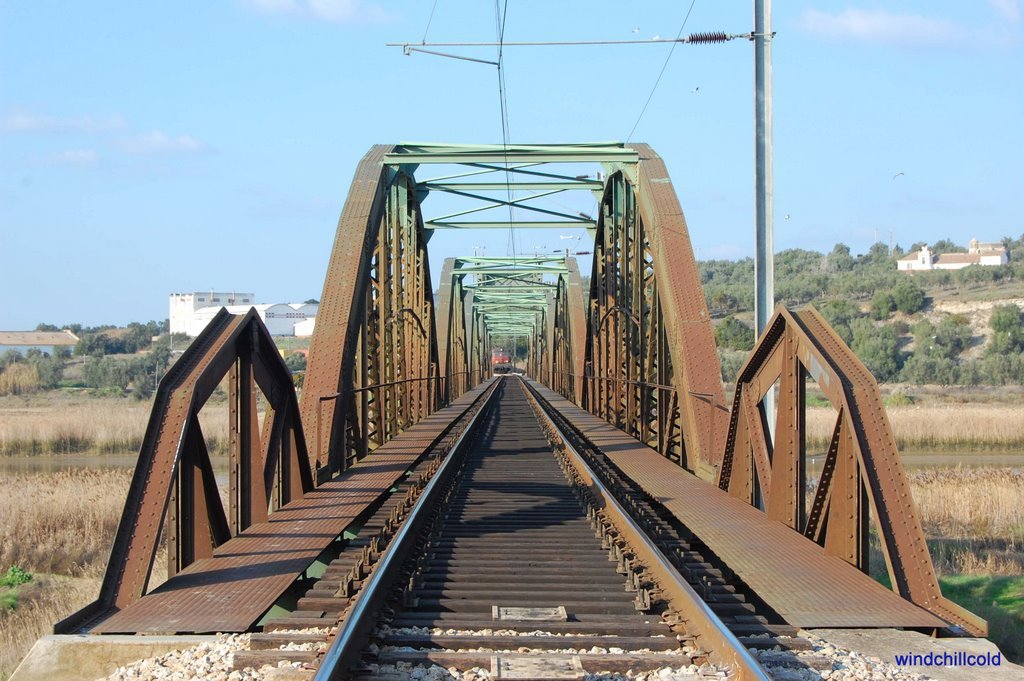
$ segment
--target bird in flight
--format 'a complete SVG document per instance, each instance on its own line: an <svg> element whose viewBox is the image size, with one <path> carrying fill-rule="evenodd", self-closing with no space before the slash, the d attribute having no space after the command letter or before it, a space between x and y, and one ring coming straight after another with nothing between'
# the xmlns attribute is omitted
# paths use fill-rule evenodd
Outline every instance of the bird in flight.
<svg viewBox="0 0 1024 681"><path fill-rule="evenodd" d="M899 172L895 174L894 173L893 180L897 179L896 178L896 177L905 175L905 173L903 172Z"/></svg>
<svg viewBox="0 0 1024 681"><path fill-rule="evenodd" d="M698 86L691 91L691 93L697 93L700 89L700 87Z"/></svg>

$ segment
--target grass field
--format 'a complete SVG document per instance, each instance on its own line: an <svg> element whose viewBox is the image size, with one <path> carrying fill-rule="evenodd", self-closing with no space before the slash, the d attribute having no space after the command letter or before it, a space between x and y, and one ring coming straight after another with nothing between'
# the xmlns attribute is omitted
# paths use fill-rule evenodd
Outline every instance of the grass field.
<svg viewBox="0 0 1024 681"><path fill-rule="evenodd" d="M886 409L899 448L951 450L1024 450L1024 405L934 404L921 406L893 406ZM808 447L826 448L831 437L837 413L830 407L809 407L807 411Z"/></svg>
<svg viewBox="0 0 1024 681"><path fill-rule="evenodd" d="M52 627L55 622L95 599L101 580L97 577L74 578L54 575L35 575L32 581L18 588L18 602L15 608L0 608L0 680L6 679L38 638L52 633Z"/></svg>
<svg viewBox="0 0 1024 681"><path fill-rule="evenodd" d="M149 417L150 404L133 402L120 398L94 398L66 399L62 395L27 397L10 397L0 400L0 456L11 456L92 453L96 454L138 452ZM887 409L898 445L902 448L932 448L944 450L1024 450L1024 403L1012 404L933 404L891 407ZM226 404L212 402L200 413L204 434L213 453L225 451L228 435ZM808 407L808 447L822 449L828 446L836 413L829 407Z"/></svg>
<svg viewBox="0 0 1024 681"><path fill-rule="evenodd" d="M946 469L912 471L908 477L943 593L947 597L988 621L990 637L1011 661L1024 662L1024 472L1005 468ZM872 538L871 573L876 579L890 587L890 582L876 536L873 531Z"/></svg>
<svg viewBox="0 0 1024 681"><path fill-rule="evenodd" d="M27 397L8 397L0 401L0 455L42 455L84 453L121 453L138 451L148 422L151 406L149 402L135 402L120 398L68 398L58 394ZM211 403L204 408L200 416L207 442L213 452L225 447L228 435L226 404Z"/></svg>
<svg viewBox="0 0 1024 681"><path fill-rule="evenodd" d="M95 598L131 476L130 470L81 470L0 478L0 539L0 575L14 564L34 574L31 582L0 592L0 681L6 677L37 637L50 631L54 622ZM946 469L914 471L908 476L945 594L991 622L991 635L1011 660L1024 661L1024 472L1003 468ZM12 455L106 451L127 452L138 448L148 417L148 406L120 400L55 401L38 398L0 401L0 453ZM931 405L891 408L889 412L898 441L943 448L974 447L1018 451L1024 427L1024 408L1008 405ZM209 437L227 439L223 403L204 413L204 429ZM812 433L824 442L832 426L830 410L815 408L808 413ZM873 556L873 573L883 582L885 566L876 544ZM156 560L156 584L164 578L166 560L163 552Z"/></svg>
<svg viewBox="0 0 1024 681"><path fill-rule="evenodd" d="M0 574L6 573L11 566L17 566L32 574L32 580L15 587L0 589L0 679L7 677L38 637L51 633L54 623L96 598L131 477L131 471L79 469L55 474L0 477L0 530ZM166 550L162 548L155 562L153 587L166 578Z"/></svg>

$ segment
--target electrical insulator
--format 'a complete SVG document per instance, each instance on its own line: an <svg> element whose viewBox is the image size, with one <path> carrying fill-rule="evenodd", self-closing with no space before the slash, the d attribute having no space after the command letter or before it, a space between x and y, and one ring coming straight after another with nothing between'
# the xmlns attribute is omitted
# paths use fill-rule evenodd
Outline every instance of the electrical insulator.
<svg viewBox="0 0 1024 681"><path fill-rule="evenodd" d="M727 33L720 31L714 31L712 32L705 32L690 34L687 38L686 42L696 44L702 44L726 42L729 39Z"/></svg>

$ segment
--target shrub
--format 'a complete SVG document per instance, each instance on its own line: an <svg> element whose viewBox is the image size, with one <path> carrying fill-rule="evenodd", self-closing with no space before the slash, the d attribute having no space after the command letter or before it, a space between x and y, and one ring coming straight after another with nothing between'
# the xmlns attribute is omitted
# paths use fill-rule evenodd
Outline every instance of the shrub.
<svg viewBox="0 0 1024 681"><path fill-rule="evenodd" d="M893 295L887 291L878 291L872 298L870 306L870 316L874 319L879 321L887 319L896 308Z"/></svg>
<svg viewBox="0 0 1024 681"><path fill-rule="evenodd" d="M295 373L300 372L305 370L307 365L307 360L305 355L300 352L296 352L287 356L284 361L290 372Z"/></svg>
<svg viewBox="0 0 1024 681"><path fill-rule="evenodd" d="M913 330L916 344L915 355L923 355L931 357L947 359L956 359L969 344L971 336L970 326L966 318L961 315L952 315L943 319L937 326L932 324L929 320L923 319L913 326Z"/></svg>
<svg viewBox="0 0 1024 681"><path fill-rule="evenodd" d="M719 349L718 353L720 362L722 381L728 384L734 384L737 378L739 372L746 360L747 354L743 352L726 350Z"/></svg>
<svg viewBox="0 0 1024 681"><path fill-rule="evenodd" d="M988 353L999 354L1010 352L1018 352L1024 349L1024 315L1018 306L1012 304L994 306L991 315L989 322L993 332L992 338L986 350Z"/></svg>
<svg viewBox="0 0 1024 681"><path fill-rule="evenodd" d="M743 351L750 351L754 345L754 333L752 329L742 322L730 315L714 328L714 332L717 345L721 348Z"/></svg>
<svg viewBox="0 0 1024 681"><path fill-rule="evenodd" d="M958 363L951 358L919 352L915 352L905 363L900 374L901 378L907 383L949 385L958 383L960 372Z"/></svg>
<svg viewBox="0 0 1024 681"><path fill-rule="evenodd" d="M887 382L896 379L903 365L903 357L899 350L899 336L891 325L884 324L876 327L871 321L865 318L857 318L850 323L852 338L851 348L879 382Z"/></svg>
<svg viewBox="0 0 1024 681"><path fill-rule="evenodd" d="M925 299L924 291L914 282L908 278L903 278L895 286L892 293L893 299L896 309L907 314L912 314L918 312L923 308Z"/></svg>
<svg viewBox="0 0 1024 681"><path fill-rule="evenodd" d="M822 305L819 312L848 346L853 342L853 335L850 323L861 315L857 305L846 299L838 299L829 301Z"/></svg>
<svg viewBox="0 0 1024 681"><path fill-rule="evenodd" d="M0 586L7 587L15 587L30 582L33 578L32 574L16 565L10 567L4 575L0 577Z"/></svg>

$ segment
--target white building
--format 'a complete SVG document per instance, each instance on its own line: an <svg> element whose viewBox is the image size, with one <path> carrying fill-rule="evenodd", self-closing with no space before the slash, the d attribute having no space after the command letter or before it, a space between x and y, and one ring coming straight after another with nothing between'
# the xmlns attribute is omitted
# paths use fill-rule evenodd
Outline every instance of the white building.
<svg viewBox="0 0 1024 681"><path fill-rule="evenodd" d="M318 304L296 303L286 304L282 303L262 304L255 304L255 295L251 293L229 293L210 291L208 292L174 293L170 294L170 312L169 321L171 333L183 333L191 337L197 336L222 307L232 314L245 314L253 307L273 336L296 336L296 325L314 319L318 310Z"/></svg>
<svg viewBox="0 0 1024 681"><path fill-rule="evenodd" d="M899 271L915 271L948 270L962 269L971 265L996 266L1008 263L1009 259L1006 249L1002 243L982 243L973 238L969 243L968 253L958 253L934 254L926 245L917 251L908 254L897 261L897 267Z"/></svg>
<svg viewBox="0 0 1024 681"><path fill-rule="evenodd" d="M314 331L316 318L315 317L310 317L303 321L296 323L294 327L294 335L298 337L311 337Z"/></svg>

